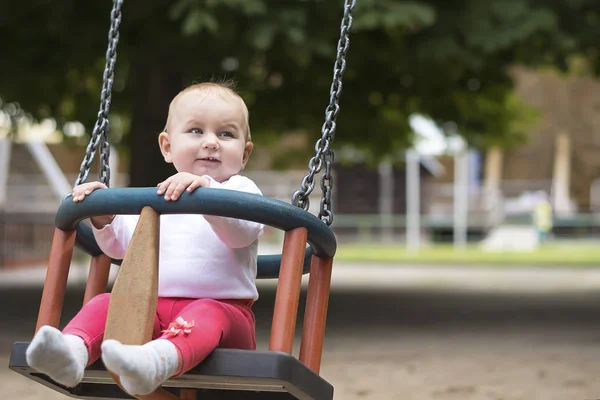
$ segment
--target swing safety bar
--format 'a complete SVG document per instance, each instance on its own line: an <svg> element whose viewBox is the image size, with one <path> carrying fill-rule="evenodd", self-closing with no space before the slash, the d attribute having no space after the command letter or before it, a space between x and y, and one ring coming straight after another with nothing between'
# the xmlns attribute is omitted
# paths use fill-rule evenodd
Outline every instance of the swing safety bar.
<svg viewBox="0 0 600 400"><path fill-rule="evenodd" d="M184 192L177 202L167 201L157 194L155 188L120 188L116 189L94 191L82 202L74 203L69 194L59 207L55 219L56 228L67 231L77 230L76 246L93 256L103 254L93 236L91 228L80 221L91 216L118 214L139 214L143 206L149 206L161 214L190 214L194 213L223 216L254 221L286 231L303 226L309 230L307 241L310 245L305 252L303 274L309 273L311 256L324 257L333 257L336 250L336 240L331 230L323 222L313 215L285 202L259 195L224 189L201 188L192 193ZM257 279L272 279L278 277L281 255L258 255ZM113 259L111 263L120 265L121 261Z"/></svg>
<svg viewBox="0 0 600 400"><path fill-rule="evenodd" d="M156 194L156 188L122 188L96 190L82 202L74 203L70 195L65 197L56 214L55 231L36 329L44 325L59 326L71 259L77 236L81 235L82 220L96 215L125 214L140 214L140 218L113 288L105 338L114 338L130 344L141 344L150 340L151 328L157 296L159 214L207 214L249 220L285 230L282 255L267 256L268 267L263 277L278 278L278 282L268 351L217 349L201 364L177 379L171 379L153 393L137 398L149 400L195 399L197 395L204 399L318 399L329 400L333 398L333 386L319 376L333 260L336 248L335 237L327 225L313 215L295 206L263 196L222 189L199 188L192 193L185 193L175 202L168 202ZM106 370L100 360L87 368L83 381L76 388L66 388L29 367L24 359L28 342L18 342L13 345L9 368L27 377L72 397L89 399L130 398L119 386L118 377ZM108 268L113 260L93 248L96 244L92 237L78 243L93 255L83 303L106 290L108 283ZM292 354L304 262L309 256L311 261L300 350L298 360ZM306 250L307 241L312 248Z"/></svg>

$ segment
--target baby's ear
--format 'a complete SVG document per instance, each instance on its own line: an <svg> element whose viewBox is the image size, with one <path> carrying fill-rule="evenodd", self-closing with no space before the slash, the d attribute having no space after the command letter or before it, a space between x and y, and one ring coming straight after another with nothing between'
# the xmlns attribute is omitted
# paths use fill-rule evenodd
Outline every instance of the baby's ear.
<svg viewBox="0 0 600 400"><path fill-rule="evenodd" d="M165 161L165 162L169 163L173 162L171 154L171 147L170 138L167 132L163 132L159 134L158 139L160 149Z"/></svg>
<svg viewBox="0 0 600 400"><path fill-rule="evenodd" d="M245 145L242 162L242 167L246 167L245 166L248 161L253 149L253 143L251 142L247 142Z"/></svg>

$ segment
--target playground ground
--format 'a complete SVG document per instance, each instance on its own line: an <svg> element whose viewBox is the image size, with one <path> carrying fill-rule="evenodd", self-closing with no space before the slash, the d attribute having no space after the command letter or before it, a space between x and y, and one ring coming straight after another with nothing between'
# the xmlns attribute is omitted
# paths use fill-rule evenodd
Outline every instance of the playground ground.
<svg viewBox="0 0 600 400"><path fill-rule="evenodd" d="M600 305L600 270L589 268L571 270L564 268L461 268L442 266L420 266L352 265L337 265L334 277L322 370L322 375L335 385L336 399L348 400L381 399L442 400L464 399L521 400L600 399ZM11 342L29 339L34 328L41 288L38 271L33 270L24 275L3 276L0 282L0 390L3 398L19 400L57 400L65 397L28 381L6 368ZM258 327L259 348L266 349L274 291L272 283L262 283L260 300L255 305ZM83 290L75 273L71 278L63 316L67 318L76 312Z"/></svg>

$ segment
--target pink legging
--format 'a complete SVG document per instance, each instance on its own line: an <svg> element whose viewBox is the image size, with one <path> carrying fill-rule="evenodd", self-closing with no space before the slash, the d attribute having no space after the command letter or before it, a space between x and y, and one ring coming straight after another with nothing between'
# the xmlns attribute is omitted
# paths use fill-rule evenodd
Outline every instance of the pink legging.
<svg viewBox="0 0 600 400"><path fill-rule="evenodd" d="M217 347L254 350L256 348L255 337L255 319L251 308L253 300L222 300L178 298L158 298L157 311L154 323L153 339L160 338L170 340L179 350L181 368L176 375L183 374L200 363ZM62 333L80 336L84 341L89 351L89 365L100 357L100 348L105 328L110 296L107 292L97 296L90 300L68 324L64 329ZM160 332L167 328L178 316L189 322L194 321L195 325L187 335L181 332L175 336Z"/></svg>

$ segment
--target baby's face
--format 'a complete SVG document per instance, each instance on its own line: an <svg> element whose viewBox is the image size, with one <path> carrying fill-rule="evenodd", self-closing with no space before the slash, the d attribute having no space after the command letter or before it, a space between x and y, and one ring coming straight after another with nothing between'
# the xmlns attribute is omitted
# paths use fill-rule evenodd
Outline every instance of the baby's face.
<svg viewBox="0 0 600 400"><path fill-rule="evenodd" d="M159 142L166 162L172 162L178 172L186 172L198 175L208 175L220 183L243 170L252 150L252 144L246 141L246 136L243 104L241 100L230 98L213 93L196 90L192 90L182 95L172 107L167 129L168 133L162 133Z"/></svg>

